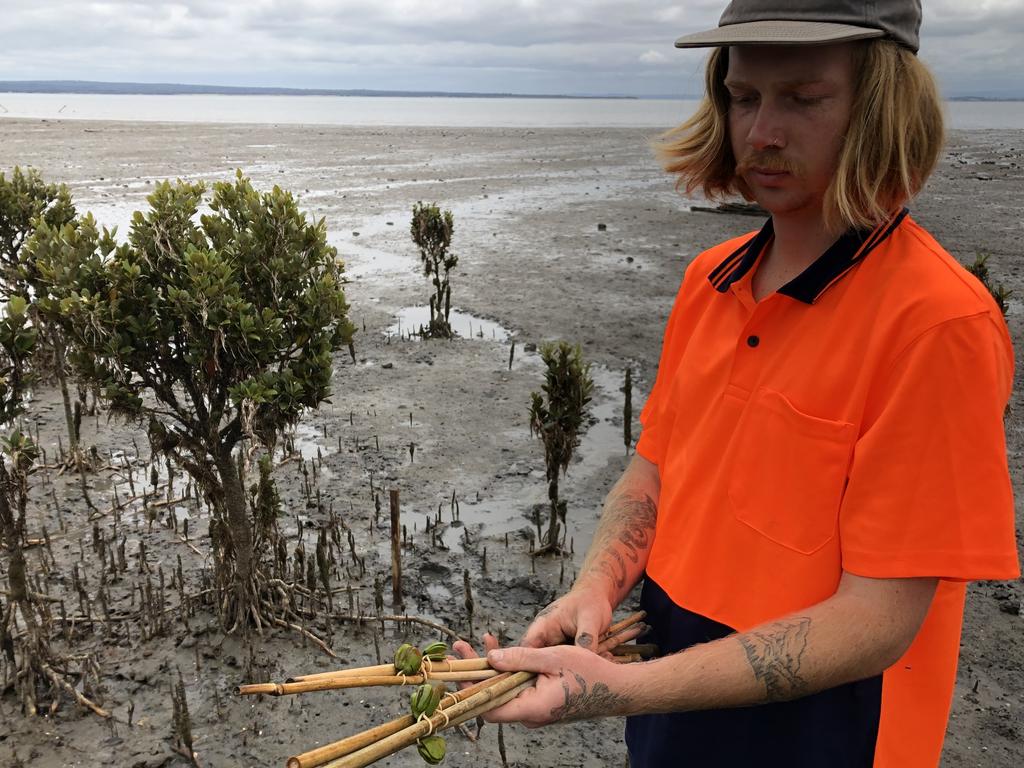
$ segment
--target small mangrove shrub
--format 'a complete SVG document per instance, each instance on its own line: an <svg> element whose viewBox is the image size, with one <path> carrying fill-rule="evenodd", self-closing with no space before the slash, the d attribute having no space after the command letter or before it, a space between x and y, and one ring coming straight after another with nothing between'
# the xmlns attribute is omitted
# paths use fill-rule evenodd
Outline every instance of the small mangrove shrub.
<svg viewBox="0 0 1024 768"><path fill-rule="evenodd" d="M411 227L412 239L419 249L425 276L431 280L433 291L430 297L430 317L429 326L423 330L423 336L431 338L452 338L453 332L449 322L451 300L450 271L458 264L458 258L450 249L454 226L452 213L448 210L442 211L437 205L418 202L414 205Z"/></svg>
<svg viewBox="0 0 1024 768"><path fill-rule="evenodd" d="M540 351L546 370L542 392L531 394L530 421L531 433L541 439L544 449L550 510L548 530L539 552L560 551L560 532L565 529L566 503L559 498L559 476L566 473L587 418L593 387L589 364L584 362L580 347L563 342L543 344Z"/></svg>

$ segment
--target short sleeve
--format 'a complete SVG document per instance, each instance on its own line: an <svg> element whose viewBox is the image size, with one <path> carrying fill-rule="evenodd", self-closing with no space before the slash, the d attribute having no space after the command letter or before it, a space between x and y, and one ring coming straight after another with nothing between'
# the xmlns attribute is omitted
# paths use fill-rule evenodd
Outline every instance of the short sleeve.
<svg viewBox="0 0 1024 768"><path fill-rule="evenodd" d="M1003 416L1013 382L1013 353L1004 322L986 313L946 321L921 334L899 356L869 396L860 437L856 445L840 515L840 534L844 569L858 575L877 578L936 577L956 580L1016 578L1019 572L1014 526L1014 507L1007 461Z"/></svg>

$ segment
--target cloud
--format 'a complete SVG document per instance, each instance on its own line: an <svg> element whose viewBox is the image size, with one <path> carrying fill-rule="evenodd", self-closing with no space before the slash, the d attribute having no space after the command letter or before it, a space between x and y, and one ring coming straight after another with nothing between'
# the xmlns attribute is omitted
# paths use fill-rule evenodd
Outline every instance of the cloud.
<svg viewBox="0 0 1024 768"><path fill-rule="evenodd" d="M0 23L0 71L4 79L87 79L198 82L230 84L544 92L667 94L695 93L701 87L700 66L706 52L674 50L672 43L681 34L715 26L725 0L618 0L318 0L180 0L171 3L116 0L93 2L5 0ZM1009 89L1024 68L1024 0L930 0L926 5L922 55L932 63L947 93L985 83Z"/></svg>
<svg viewBox="0 0 1024 768"><path fill-rule="evenodd" d="M639 62L650 65L659 65L669 63L670 59L666 55L659 51L655 50L648 50L639 57Z"/></svg>

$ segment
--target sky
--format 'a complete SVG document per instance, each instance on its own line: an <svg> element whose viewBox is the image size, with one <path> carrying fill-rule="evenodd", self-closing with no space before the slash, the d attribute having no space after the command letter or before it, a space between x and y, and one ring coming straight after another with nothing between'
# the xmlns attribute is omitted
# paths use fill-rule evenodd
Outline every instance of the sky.
<svg viewBox="0 0 1024 768"><path fill-rule="evenodd" d="M176 2L49 0L0 0L0 80L82 80L324 88L594 95L598 94L678 96L700 94L704 52L674 49L676 36L717 26L724 0L665 2L658 0L301 0L183 0ZM925 0L921 56L933 69L946 96L1024 97L1024 0Z"/></svg>

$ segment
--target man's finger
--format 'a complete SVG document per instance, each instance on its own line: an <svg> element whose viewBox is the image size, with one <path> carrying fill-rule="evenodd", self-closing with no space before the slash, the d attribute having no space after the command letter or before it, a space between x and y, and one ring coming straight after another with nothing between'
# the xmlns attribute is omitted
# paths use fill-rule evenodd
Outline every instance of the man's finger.
<svg viewBox="0 0 1024 768"><path fill-rule="evenodd" d="M540 724L536 722L537 712L537 690L530 686L511 701L487 713L484 717L486 721L496 723L518 723L527 724L530 728ZM524 718L536 724L530 726Z"/></svg>
<svg viewBox="0 0 1024 768"><path fill-rule="evenodd" d="M519 671L534 672L544 674L556 674L562 666L558 659L558 650L553 648L538 648L513 647L504 649L490 651L487 656L492 668L502 671Z"/></svg>
<svg viewBox="0 0 1024 768"><path fill-rule="evenodd" d="M536 617L517 645L535 648L541 648L561 644L566 638L566 634L559 617L560 611L557 609L549 615Z"/></svg>
<svg viewBox="0 0 1024 768"><path fill-rule="evenodd" d="M474 648L468 643L462 640L458 640L452 645L452 651L462 659L467 659L478 658L478 655ZM485 647L486 645L486 637L485 639Z"/></svg>

